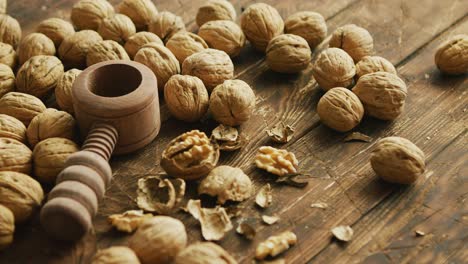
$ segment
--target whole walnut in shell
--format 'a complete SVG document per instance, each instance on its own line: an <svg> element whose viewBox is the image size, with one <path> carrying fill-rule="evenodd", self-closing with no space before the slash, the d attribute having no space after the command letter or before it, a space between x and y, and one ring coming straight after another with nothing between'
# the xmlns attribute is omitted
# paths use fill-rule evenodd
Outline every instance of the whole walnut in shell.
<svg viewBox="0 0 468 264"><path fill-rule="evenodd" d="M205 49L186 58L182 65L182 74L195 76L201 79L209 91L213 90L213 88L222 83L226 80L231 80L234 76L234 66L232 61L228 55L224 52L219 50L211 49Z"/></svg>
<svg viewBox="0 0 468 264"><path fill-rule="evenodd" d="M61 61L56 57L43 55L39 55L31 58L22 65L17 74L16 81L16 86L18 91L30 94L40 98L46 96L55 89L57 82L64 72L64 67Z"/></svg>
<svg viewBox="0 0 468 264"><path fill-rule="evenodd" d="M224 0L209 0L199 8L196 15L196 22L199 27L210 21L224 20L227 21L235 21L237 16L234 6L228 1Z"/></svg>
<svg viewBox="0 0 468 264"><path fill-rule="evenodd" d="M28 174L31 172L32 164L32 153L30 149L25 145L19 141L11 138L1 137L0 140L0 171L12 171L24 173Z"/></svg>
<svg viewBox="0 0 468 264"><path fill-rule="evenodd" d="M35 116L44 111L46 107L42 101L36 97L31 95L22 93L14 92L10 92L0 98L0 114L5 114L16 118L22 122L26 126L28 126L30 122Z"/></svg>
<svg viewBox="0 0 468 264"><path fill-rule="evenodd" d="M312 53L306 40L299 36L288 34L283 34L272 39L269 43L266 50L266 60L270 68L274 71L284 73L294 73L302 71L310 64Z"/></svg>
<svg viewBox="0 0 468 264"><path fill-rule="evenodd" d="M59 111L55 109L49 108L44 111L33 118L27 129L27 137L29 144L33 147L38 143L48 138L59 137L74 140L76 136L75 129L76 131L76 122L74 118L68 113L63 111Z"/></svg>
<svg viewBox="0 0 468 264"><path fill-rule="evenodd" d="M45 35L52 40L56 48L58 49L63 40L68 37L74 34L75 30L72 24L65 20L58 18L50 18L41 22L36 29L36 31Z"/></svg>
<svg viewBox="0 0 468 264"><path fill-rule="evenodd" d="M12 69L8 66L0 63L0 98L4 95L15 90L15 75Z"/></svg>
<svg viewBox="0 0 468 264"><path fill-rule="evenodd" d="M151 0L123 0L118 6L119 12L129 17L133 22L139 32L141 30L146 31L148 28L148 26L158 13L157 8Z"/></svg>
<svg viewBox="0 0 468 264"><path fill-rule="evenodd" d="M0 197L2 197L0 204L6 207L12 211L14 215L15 222L20 223L28 219L40 206L44 198L44 193L40 184L34 179L26 174L10 171L0 171Z"/></svg>
<svg viewBox="0 0 468 264"><path fill-rule="evenodd" d="M164 11L157 14L154 19L149 25L149 31L155 34L165 43L175 34L181 31L185 31L185 25L182 18L170 12Z"/></svg>
<svg viewBox="0 0 468 264"><path fill-rule="evenodd" d="M19 64L22 65L33 56L42 55L49 55L54 56L56 52L55 46L52 40L45 35L41 33L31 33L22 39L20 43L18 48L18 52Z"/></svg>
<svg viewBox="0 0 468 264"><path fill-rule="evenodd" d="M208 48L208 46L204 40L199 36L195 34L190 32L183 31L173 35L167 42L166 46L176 57L181 64L189 56L193 54Z"/></svg>
<svg viewBox="0 0 468 264"><path fill-rule="evenodd" d="M407 139L399 137L387 137L378 141L374 149L371 154L370 162L373 169L383 180L394 183L403 184L410 184L416 181L419 176L425 172L425 156L422 150L420 150L417 146Z"/></svg>
<svg viewBox="0 0 468 264"><path fill-rule="evenodd" d="M15 227L14 215L13 214L11 210L4 206L0 204L0 251L6 248L13 242L13 238Z"/></svg>
<svg viewBox="0 0 468 264"><path fill-rule="evenodd" d="M22 143L26 143L26 126L19 120L11 116L4 114L0 114L0 137L9 138L14 139L21 142Z"/></svg>
<svg viewBox="0 0 468 264"><path fill-rule="evenodd" d="M105 19L99 27L97 32L106 40L114 40L120 44L124 44L130 37L136 33L136 28L132 21L128 16L120 14L116 14L115 16Z"/></svg>
<svg viewBox="0 0 468 264"><path fill-rule="evenodd" d="M167 48L162 45L153 42L145 45L139 50L135 56L134 61L141 63L149 67L153 72L157 78L158 89L161 91L163 90L165 85L171 76L175 75L180 73L180 65L177 59L171 51Z"/></svg>
<svg viewBox="0 0 468 264"><path fill-rule="evenodd" d="M127 42L125 43L124 47L128 55L133 59L134 57L141 47L152 42L154 42L157 44L164 45L164 44L160 38L155 34L150 32L138 32L129 38Z"/></svg>
<svg viewBox="0 0 468 264"><path fill-rule="evenodd" d="M5 14L7 11L7 0L0 0L0 14Z"/></svg>
<svg viewBox="0 0 468 264"><path fill-rule="evenodd" d="M435 63L439 69L441 71L447 74L454 75L463 74L468 73L468 34L460 34L452 37L438 46L435 56Z"/></svg>
<svg viewBox="0 0 468 264"><path fill-rule="evenodd" d="M161 166L169 175L187 180L193 180L198 179L208 174L216 165L218 161L220 153L218 147L212 144L206 134L197 130L192 130L177 137L171 141L163 152L160 164Z"/></svg>
<svg viewBox="0 0 468 264"><path fill-rule="evenodd" d="M15 48L17 47L17 46L20 41L22 35L22 31L20 25L16 19L6 14L0 14L0 42L4 43L9 44Z"/></svg>
<svg viewBox="0 0 468 264"><path fill-rule="evenodd" d="M69 156L75 152L80 151L78 145L69 139L61 138L48 138L44 140L39 142L34 148L33 153L34 171L34 175L42 182L49 183L54 183L57 176L64 167L66 161Z"/></svg>
<svg viewBox="0 0 468 264"><path fill-rule="evenodd" d="M356 65L356 78L358 79L363 75L375 72L388 72L393 74L397 74L396 70L392 63L384 58L379 56L366 56L361 59Z"/></svg>
<svg viewBox="0 0 468 264"><path fill-rule="evenodd" d="M98 251L94 256L92 260L91 264L140 264L138 258L133 250L127 247L123 246L113 246L102 250L98 250Z"/></svg>
<svg viewBox="0 0 468 264"><path fill-rule="evenodd" d="M212 242L198 242L189 246L180 252L175 259L174 264L205 264L209 263L230 264L237 264L237 261L227 252L223 248L216 244Z"/></svg>
<svg viewBox="0 0 468 264"><path fill-rule="evenodd" d="M329 43L330 47L334 47L342 49L345 51L353 58L354 62L360 61L363 57L371 55L374 53L374 48L373 39L369 32L365 29L361 27L357 26L353 24L349 24L338 28L334 31Z"/></svg>
<svg viewBox="0 0 468 264"><path fill-rule="evenodd" d="M217 202L220 204L224 204L227 200L239 202L243 201L251 197L254 188L250 179L240 168L236 168L229 166L218 166L211 171L206 178L201 181L198 190L198 194L207 194L213 196L217 196Z"/></svg>
<svg viewBox="0 0 468 264"><path fill-rule="evenodd" d="M166 84L164 90L164 98L170 112L177 119L189 122L194 122L199 120L204 116L208 109L209 103L209 95L202 81L197 77L186 75L173 75Z"/></svg>
<svg viewBox="0 0 468 264"><path fill-rule="evenodd" d="M326 91L332 88L337 87L350 87L353 83L353 79L355 75L356 71L354 63L352 58L344 51L340 49L336 48L328 48L321 52L318 56L313 66L313 75L315 79L321 88Z"/></svg>
<svg viewBox="0 0 468 264"><path fill-rule="evenodd" d="M64 40L60 46L58 52L60 58L67 68L75 68L82 69L86 67L86 57L88 52L90 48L98 43L98 42L103 40L101 36L97 32L90 30L83 30L76 33L64 39Z"/></svg>
<svg viewBox="0 0 468 264"><path fill-rule="evenodd" d="M0 63L4 64L8 66L12 69L14 69L16 66L17 57L15 49L10 44L2 43L0 41Z"/></svg>
<svg viewBox="0 0 468 264"><path fill-rule="evenodd" d="M364 107L357 96L349 90L341 87L337 87L329 90L325 94L319 101L317 107L317 112L322 123L335 130L342 132L349 131L358 125L362 119L364 114Z"/></svg>
<svg viewBox="0 0 468 264"><path fill-rule="evenodd" d="M285 21L285 33L292 34L299 36L303 38L307 41L309 45L312 50L316 47L324 40L327 35L327 27L326 22L324 18L321 14L315 12L309 11L302 11L294 14L288 17Z"/></svg>
<svg viewBox="0 0 468 264"><path fill-rule="evenodd" d="M71 20L75 27L80 30L88 29L96 31L99 27L104 19L114 16L115 11L112 5L106 0L79 0L73 7L71 11Z"/></svg>
<svg viewBox="0 0 468 264"><path fill-rule="evenodd" d="M97 43L89 49L86 58L87 65L90 66L102 62L112 60L130 60L130 59L124 48L115 41L111 40L104 40Z"/></svg>
<svg viewBox="0 0 468 264"><path fill-rule="evenodd" d="M217 20L215 21L211 21L204 24L200 28L198 33L200 37L205 40L209 47L226 52L231 58L236 57L244 46L246 39L244 34L242 30L235 22L227 20Z"/></svg>
<svg viewBox="0 0 468 264"><path fill-rule="evenodd" d="M388 72L377 72L364 75L358 81L352 91L357 95L364 106L366 114L382 120L394 120L400 115L403 110L405 101L407 96L407 90L405 82L396 75Z"/></svg>
<svg viewBox="0 0 468 264"><path fill-rule="evenodd" d="M210 98L210 110L215 120L222 124L230 126L237 126L247 121L250 117L255 107L256 101L255 95L252 89L248 84L241 80L227 80L222 84L217 86L213 91Z"/></svg>
<svg viewBox="0 0 468 264"><path fill-rule="evenodd" d="M247 38L256 49L260 51L265 51L266 48L271 39L283 33L284 25L283 19L275 8L271 6L264 3L257 3L249 6L243 13L241 19L241 27L244 33Z"/></svg>
<svg viewBox="0 0 468 264"><path fill-rule="evenodd" d="M142 263L159 263L163 264L167 263L171 263L178 253L186 247L187 241L187 236L184 224L180 220L166 216L156 216L143 222L129 241L129 246L135 252Z"/></svg>
<svg viewBox="0 0 468 264"><path fill-rule="evenodd" d="M82 71L77 69L72 69L65 72L58 81L55 90L55 95L56 101L61 110L65 111L71 114L74 114L73 104L71 91L75 80Z"/></svg>

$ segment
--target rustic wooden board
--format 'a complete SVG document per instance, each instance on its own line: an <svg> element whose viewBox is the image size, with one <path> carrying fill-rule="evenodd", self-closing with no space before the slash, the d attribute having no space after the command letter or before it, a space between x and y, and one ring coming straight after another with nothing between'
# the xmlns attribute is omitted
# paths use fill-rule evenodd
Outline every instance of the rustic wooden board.
<svg viewBox="0 0 468 264"><path fill-rule="evenodd" d="M326 17L330 32L340 25L354 23L367 28L374 36L377 53L393 62L409 86L409 96L405 112L397 121L389 123L367 118L357 129L375 138L372 143L342 143L343 135L332 131L321 125L315 112L315 106L322 93L311 76L310 68L298 75L275 74L268 70L262 55L247 48L235 62L237 78L243 79L253 86L257 95L257 110L253 118L240 128L252 140L240 152L222 155L221 163L241 167L254 181L257 188L270 181L271 177L253 167L253 158L259 146L271 145L263 130L281 120L296 127L296 135L293 141L281 147L294 151L301 162L301 169L322 178L312 180L305 189L274 185L275 204L263 213L254 207L252 199L244 203L243 217L258 217L262 214L277 214L282 218L278 224L266 227L258 221L258 235L252 243L231 232L220 244L227 249L242 263L250 263L255 245L270 235L286 229L294 230L298 235L300 243L284 255L288 263L379 262L396 263L405 262L429 263L433 259L458 263L466 262L466 222L467 218L466 196L467 164L466 111L468 104L466 94L468 85L466 76L451 78L439 74L432 62L435 46L447 37L467 30L468 4L464 1L416 1L310 1L306 0L286 1L271 0L266 2L275 6L284 17L298 10L312 10L320 12ZM106 222L107 215L135 208L134 199L137 179L145 174L162 172L159 166L160 154L169 141L182 132L196 128L209 132L215 125L211 120L189 125L170 118L167 111L163 111L165 121L158 139L144 149L134 154L113 159L114 180L102 202L99 215L95 222L95 234L90 234L77 244L60 243L48 239L40 228L37 218L17 230L14 243L9 250L0 254L0 263L87 263L97 249L125 243L127 237L112 230ZM368 163L369 151L376 139L391 135L399 135L411 139L426 152L428 164L427 176L412 187L404 188L384 183L376 178ZM26 32L33 31L36 22L51 16L68 17L68 10L75 1L11 0L9 13L18 18ZM200 1L156 1L159 10L167 9L182 16L189 29L196 30L193 19ZM332 240L329 228L341 224L352 225L356 232L355 240L347 245ZM199 224L184 213L175 213L186 224L191 242L201 239ZM310 204L318 201L327 202L330 207L326 210L310 208ZM239 0L233 2L239 11L253 1ZM197 197L195 192L196 184L190 184L187 199ZM420 238L413 235L417 228L429 234Z"/></svg>

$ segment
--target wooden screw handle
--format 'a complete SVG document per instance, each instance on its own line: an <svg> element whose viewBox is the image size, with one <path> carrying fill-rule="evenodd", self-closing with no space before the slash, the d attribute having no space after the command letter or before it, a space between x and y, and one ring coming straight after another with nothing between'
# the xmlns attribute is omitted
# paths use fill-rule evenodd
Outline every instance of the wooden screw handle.
<svg viewBox="0 0 468 264"><path fill-rule="evenodd" d="M57 177L56 185L49 194L47 202L42 209L40 217L41 223L47 233L56 238L62 240L76 240L80 238L92 228L92 218L96 215L98 206L98 200L103 197L106 187L110 182L112 174L108 161L115 147L118 137L118 131L111 125L99 123L94 126L90 131L81 151L70 156L66 162L65 167Z"/></svg>

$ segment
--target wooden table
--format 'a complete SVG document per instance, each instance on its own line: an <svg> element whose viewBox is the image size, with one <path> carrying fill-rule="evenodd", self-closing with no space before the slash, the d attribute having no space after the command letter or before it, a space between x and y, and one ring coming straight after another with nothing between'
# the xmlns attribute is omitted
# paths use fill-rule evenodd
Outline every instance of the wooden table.
<svg viewBox="0 0 468 264"><path fill-rule="evenodd" d="M269 236L284 230L292 230L298 235L298 244L283 255L288 263L468 263L468 171L467 138L468 76L450 77L441 75L434 65L433 58L437 45L449 37L461 33L468 33L468 2L464 0L435 1L431 0L407 1L372 0L294 0L290 1L264 0L277 8L284 18L300 9L320 12L327 20L329 32L344 24L355 23L368 29L374 37L377 53L395 64L401 77L407 82L409 94L404 112L395 122L385 122L366 117L356 130L374 138L371 143L356 142L344 143L345 134L333 132L321 124L315 110L318 99L323 95L311 75L311 67L298 75L284 75L271 72L266 65L263 54L255 53L249 45L235 61L236 77L249 83L255 90L257 97L257 107L252 119L240 128L251 140L241 151L230 154L223 153L220 163L240 167L252 178L257 189L273 179L253 166L254 155L260 146L272 144L263 130L281 121L296 128L295 138L287 144L279 146L295 153L300 162L300 169L315 176L304 189L274 184L274 205L263 212L255 207L252 199L241 204L244 208L241 217L233 220L236 227L239 219L248 217L257 219L257 235L251 243L231 231L219 244L229 251L240 263L251 263L256 245ZM125 243L128 237L113 230L106 222L107 215L137 208L134 200L137 180L145 174L162 172L159 164L160 154L170 140L181 133L195 128L209 132L216 125L210 120L194 124L187 124L170 118L163 105L164 124L157 139L147 147L134 154L112 159L114 179L101 206L99 215L95 220L95 231L75 245L49 240L41 229L36 216L31 222L17 228L14 245L0 255L0 263L87 263L97 249ZM427 171L416 184L405 187L388 184L378 179L368 163L370 151L377 140L387 136L400 136L408 138L426 153ZM32 32L39 21L52 16L67 18L74 0L9 0L9 13L20 21L25 33ZM197 8L205 0L155 0L158 9L171 11L183 17L189 29L196 31L194 20ZM200 227L192 217L178 211L174 215L186 224L190 242L201 240ZM336 225L350 225L356 233L350 243L336 242L329 230ZM263 214L277 214L281 218L278 224L266 227L258 218ZM254 1L236 0L235 5L238 13ZM191 182L186 199L196 198L196 184ZM311 203L324 202L330 206L326 209L311 208ZM416 231L425 232L424 236L417 236Z"/></svg>

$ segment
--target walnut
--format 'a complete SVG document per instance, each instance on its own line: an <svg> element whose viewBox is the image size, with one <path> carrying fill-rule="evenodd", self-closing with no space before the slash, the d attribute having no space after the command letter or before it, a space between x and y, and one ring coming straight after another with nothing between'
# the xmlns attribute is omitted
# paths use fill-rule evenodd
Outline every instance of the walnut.
<svg viewBox="0 0 468 264"><path fill-rule="evenodd" d="M15 75L12 69L8 66L0 63L0 98L4 95L15 90Z"/></svg>
<svg viewBox="0 0 468 264"><path fill-rule="evenodd" d="M36 31L45 35L54 42L56 48L58 49L64 39L74 34L75 30L72 24L69 22L59 18L50 18L41 22L36 29Z"/></svg>
<svg viewBox="0 0 468 264"><path fill-rule="evenodd" d="M283 34L272 39L269 43L266 50L266 60L270 68L274 71L284 73L294 73L302 71L310 64L312 53L306 40L299 36L291 34Z"/></svg>
<svg viewBox="0 0 468 264"><path fill-rule="evenodd" d="M321 14L315 12L309 11L302 11L294 14L288 17L285 21L285 33L292 34L300 36L306 40L312 50L316 48L325 38L327 35L327 27L326 22L324 18Z"/></svg>
<svg viewBox="0 0 468 264"><path fill-rule="evenodd" d="M217 164L219 157L219 149L211 143L206 134L197 130L193 130L183 134L172 140L162 154L161 165L163 168L169 175L187 180L193 180L198 179L208 174Z"/></svg>
<svg viewBox="0 0 468 264"><path fill-rule="evenodd" d="M360 99L364 106L366 114L382 120L394 120L400 115L403 110L405 101L407 96L407 90L405 82L396 75L386 72L377 72L364 75L358 81L356 85L352 90Z"/></svg>
<svg viewBox="0 0 468 264"><path fill-rule="evenodd" d="M118 230L124 232L130 233L134 231L146 220L153 217L153 215L151 214L145 214L144 215L143 210L130 210L120 214L114 214L109 216L108 218L108 222L112 225Z"/></svg>
<svg viewBox="0 0 468 264"><path fill-rule="evenodd" d="M16 48L20 40L22 35L22 31L20 25L16 19L6 14L0 14L0 42L4 43L9 44L15 48Z"/></svg>
<svg viewBox="0 0 468 264"><path fill-rule="evenodd" d="M234 6L228 1L224 0L209 0L199 8L196 15L196 22L199 27L210 21L235 21L237 16Z"/></svg>
<svg viewBox="0 0 468 264"><path fill-rule="evenodd" d="M393 74L397 74L397 72L395 68L391 62L382 57L378 56L364 56L356 65L356 78L358 79L363 75L375 72L388 72Z"/></svg>
<svg viewBox="0 0 468 264"><path fill-rule="evenodd" d="M353 79L356 73L355 65L352 58L344 51L340 49L336 48L328 48L321 52L315 62L313 66L313 75L315 79L320 86L323 90L327 91L332 88L337 87L350 87L353 83Z"/></svg>
<svg viewBox="0 0 468 264"><path fill-rule="evenodd" d="M55 95L56 101L61 110L65 111L71 114L74 114L73 104L71 91L75 80L82 71L77 69L72 69L65 72L58 81L55 90Z"/></svg>
<svg viewBox="0 0 468 264"><path fill-rule="evenodd" d="M177 219L166 216L156 216L145 221L137 230L133 236L129 239L129 247L133 249L142 263L159 263L163 264L172 262L176 255L186 247L187 241L187 235L184 224Z"/></svg>
<svg viewBox="0 0 468 264"><path fill-rule="evenodd" d="M155 34L165 43L175 34L181 31L185 31L185 25L181 17L177 16L170 12L164 11L157 14L154 19L149 25L149 31Z"/></svg>
<svg viewBox="0 0 468 264"><path fill-rule="evenodd" d="M25 145L19 141L10 138L2 137L0 139L0 171L12 171L30 174L32 166L32 153L30 149Z"/></svg>
<svg viewBox="0 0 468 264"><path fill-rule="evenodd" d="M138 32L129 38L124 47L131 59L132 57L132 60L141 47L152 42L154 42L161 45L165 45L164 44L160 38L155 34L150 32Z"/></svg>
<svg viewBox="0 0 468 264"><path fill-rule="evenodd" d="M343 132L349 131L358 125L362 119L364 114L364 107L357 96L349 90L341 87L333 88L326 92L324 96L319 101L317 107L317 112L322 123L331 128L338 131Z"/></svg>
<svg viewBox="0 0 468 264"><path fill-rule="evenodd" d="M22 173L10 171L0 171L0 194L2 198L0 204L8 208L13 212L15 221L18 223L23 222L29 218L41 205L44 198L44 193L39 183L31 177Z"/></svg>
<svg viewBox="0 0 468 264"><path fill-rule="evenodd" d="M123 246L114 246L102 250L98 250L98 251L93 258L91 264L141 264L138 258L133 250L127 247Z"/></svg>
<svg viewBox="0 0 468 264"><path fill-rule="evenodd" d="M195 34L190 32L183 31L175 34L167 41L166 46L176 57L181 64L189 56L193 54L208 48L208 46L204 40L199 36Z"/></svg>
<svg viewBox="0 0 468 264"><path fill-rule="evenodd" d="M259 148L259 149L255 159L256 166L261 169L263 169L273 174L280 176L284 176L288 174L297 173L298 161L293 153L283 149L278 149L271 147L267 146L263 146Z"/></svg>
<svg viewBox="0 0 468 264"><path fill-rule="evenodd" d="M106 0L81 0L74 5L71 11L71 20L75 27L81 30L89 29L92 30L97 30L103 21L105 19L113 16L115 12L113 6Z"/></svg>
<svg viewBox="0 0 468 264"><path fill-rule="evenodd" d="M48 138L59 137L74 140L76 136L75 129L76 131L76 122L74 118L68 113L63 111L59 111L55 109L49 108L44 111L33 118L30 124L27 129L27 137L29 144L33 147L38 143Z"/></svg>
<svg viewBox="0 0 468 264"><path fill-rule="evenodd" d="M186 75L173 75L166 84L164 90L164 97L168 108L172 115L177 119L189 122L194 122L199 120L204 116L208 109L209 103L209 95L202 81L197 77Z"/></svg>
<svg viewBox="0 0 468 264"><path fill-rule="evenodd" d="M86 62L88 66L90 66L102 62L112 60L130 60L130 59L124 48L115 41L111 40L105 40L97 42L94 46L92 46L89 50L86 57Z"/></svg>
<svg viewBox="0 0 468 264"><path fill-rule="evenodd" d="M19 120L11 116L4 114L0 114L0 137L14 139L19 141L22 143L26 143L26 126Z"/></svg>
<svg viewBox="0 0 468 264"><path fill-rule="evenodd" d="M42 141L41 141L34 147L33 154L34 170L34 174L38 179L39 181L47 183L54 183L57 176L64 167L65 162L70 155L78 151L79 151L79 147L72 141L68 139L62 138L48 138Z"/></svg>
<svg viewBox="0 0 468 264"><path fill-rule="evenodd" d="M241 27L243 31L247 38L256 49L260 51L265 51L266 48L271 39L283 33L284 25L283 20L277 10L273 7L264 3L257 3L249 6L243 13L241 19Z"/></svg>
<svg viewBox="0 0 468 264"><path fill-rule="evenodd" d="M271 236L266 240L262 242L257 246L255 254L255 259L262 260L268 256L274 257L282 253L290 248L290 246L297 244L297 237L292 231L286 231L274 236Z"/></svg>
<svg viewBox="0 0 468 264"><path fill-rule="evenodd" d="M189 246L180 252L175 259L174 264L204 264L208 263L237 264L236 260L227 252L223 248L216 244L211 242L198 242Z"/></svg>
<svg viewBox="0 0 468 264"><path fill-rule="evenodd" d="M97 32L106 40L113 40L117 42L122 45L133 35L136 33L136 29L131 19L125 15L120 14L116 14L116 15L110 18L105 19L99 27Z"/></svg>
<svg viewBox="0 0 468 264"><path fill-rule="evenodd" d="M0 0L0 14L5 14L7 11L7 0Z"/></svg>
<svg viewBox="0 0 468 264"><path fill-rule="evenodd" d="M13 241L14 230L15 230L14 216L12 211L6 207L0 204L0 251L8 247Z"/></svg>
<svg viewBox="0 0 468 264"><path fill-rule="evenodd" d="M225 208L218 206L211 208L201 208L201 200L189 200L186 207L186 211L192 215L196 219L200 222L201 227L202 235L205 240L213 241L217 241L222 239L233 227L230 218L227 213Z"/></svg>
<svg viewBox="0 0 468 264"><path fill-rule="evenodd" d="M239 202L246 200L253 194L253 186L250 179L240 168L236 168L229 166L218 166L211 171L206 178L202 180L198 188L198 194L207 194L213 196L217 196L217 202L220 204L224 204L227 200Z"/></svg>
<svg viewBox="0 0 468 264"><path fill-rule="evenodd" d="M148 176L138 180L138 184L137 197L136 201L139 208L149 212L153 212L159 214L169 214L179 205L185 194L185 181L181 179L165 178L157 176Z"/></svg>
<svg viewBox="0 0 468 264"><path fill-rule="evenodd" d="M172 76L180 73L180 65L176 57L172 53L171 51L162 45L153 42L143 46L137 53L135 56L134 61L141 63L149 67L153 72L157 78L158 90L163 91L164 87L167 82Z"/></svg>
<svg viewBox="0 0 468 264"><path fill-rule="evenodd" d="M22 122L26 126L28 126L30 122L35 116L44 111L46 107L42 101L36 97L31 95L22 93L14 92L10 92L0 98L0 114L5 114L16 118Z"/></svg>
<svg viewBox="0 0 468 264"><path fill-rule="evenodd" d="M374 53L374 48L373 39L369 32L365 29L361 27L357 26L353 24L349 24L338 28L334 31L329 43L330 47L334 47L342 49L345 51L353 58L354 62L360 61L363 57L371 55Z"/></svg>
<svg viewBox="0 0 468 264"><path fill-rule="evenodd" d="M211 48L224 51L232 58L238 56L242 48L244 47L246 40L245 36L241 28L235 22L227 20L217 20L215 21L211 21L204 24L200 28L198 33L200 37L204 39Z"/></svg>
<svg viewBox="0 0 468 264"><path fill-rule="evenodd" d="M404 138L398 137L387 137L378 141L374 149L371 154L370 161L373 170L384 180L388 182L402 184L410 184L416 181L418 177L424 173L425 169L425 156L423 151L410 141Z"/></svg>
<svg viewBox="0 0 468 264"><path fill-rule="evenodd" d="M18 48L18 52L19 64L22 65L33 56L42 55L49 55L54 56L56 52L55 46L52 40L45 35L41 33L31 33L22 39L20 43Z"/></svg>
<svg viewBox="0 0 468 264"><path fill-rule="evenodd" d="M217 86L213 91L210 98L210 110L215 120L220 123L231 126L237 126L247 121L250 117L255 107L256 101L255 95L252 89L248 84L241 80L227 80L222 84Z"/></svg>
<svg viewBox="0 0 468 264"><path fill-rule="evenodd" d="M438 46L435 56L435 63L441 72L448 74L455 75L468 73L468 34L460 34L452 37Z"/></svg>
<svg viewBox="0 0 468 264"><path fill-rule="evenodd" d="M148 30L148 26L155 18L158 13L157 8L151 0L123 0L118 6L119 12L129 17L133 22L139 32L141 30L146 31Z"/></svg>
<svg viewBox="0 0 468 264"><path fill-rule="evenodd" d="M54 90L59 79L64 72L64 66L58 58L53 56L39 55L31 58L22 65L17 74L16 81L16 86L18 91L30 94L40 98L44 97Z"/></svg>
<svg viewBox="0 0 468 264"><path fill-rule="evenodd" d="M84 30L76 33L70 36L65 38L59 48L58 53L60 58L67 68L75 68L82 69L86 67L86 56L90 48L98 43L98 42L103 40L101 36L97 32L90 30Z"/></svg>
<svg viewBox="0 0 468 264"><path fill-rule="evenodd" d="M16 62L17 58L16 57L16 52L14 48L10 44L2 43L0 41L0 63L4 64L8 66L12 69L14 69L16 66Z"/></svg>

